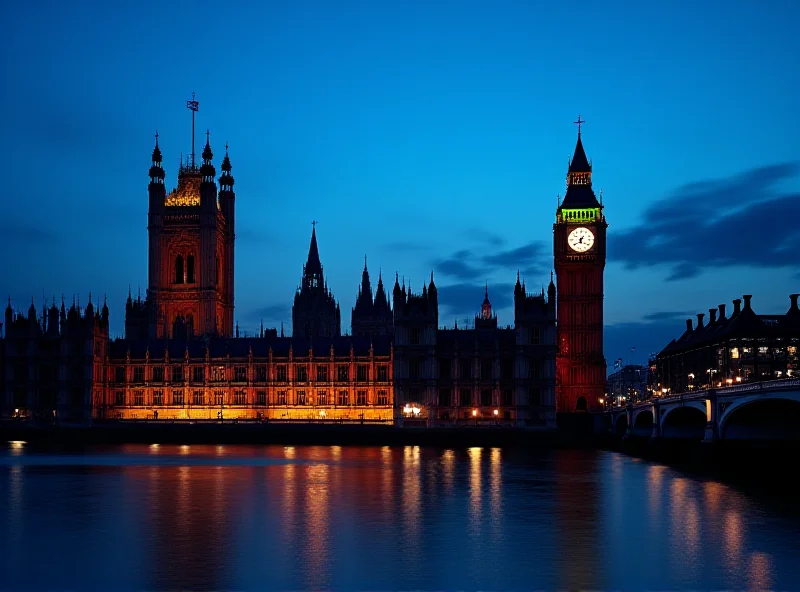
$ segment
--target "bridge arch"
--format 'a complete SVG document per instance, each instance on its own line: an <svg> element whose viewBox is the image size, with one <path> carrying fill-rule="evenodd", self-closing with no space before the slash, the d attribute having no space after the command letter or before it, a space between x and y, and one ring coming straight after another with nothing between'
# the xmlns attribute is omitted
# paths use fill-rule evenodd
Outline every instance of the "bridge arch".
<svg viewBox="0 0 800 592"><path fill-rule="evenodd" d="M705 401L691 401L668 408L663 413L661 420L661 433L664 438L691 439L703 440L705 433L705 429L707 421Z"/></svg>
<svg viewBox="0 0 800 592"><path fill-rule="evenodd" d="M721 439L734 440L800 440L800 390L795 391L777 392L765 395L755 394L730 403L720 415L718 432Z"/></svg>
<svg viewBox="0 0 800 592"><path fill-rule="evenodd" d="M622 436L626 433L628 428L628 424L627 413L622 413L614 420L614 431L617 436Z"/></svg>
<svg viewBox="0 0 800 592"><path fill-rule="evenodd" d="M632 433L638 437L651 437L653 433L654 418L653 409L648 407L636 410L632 416L633 426Z"/></svg>

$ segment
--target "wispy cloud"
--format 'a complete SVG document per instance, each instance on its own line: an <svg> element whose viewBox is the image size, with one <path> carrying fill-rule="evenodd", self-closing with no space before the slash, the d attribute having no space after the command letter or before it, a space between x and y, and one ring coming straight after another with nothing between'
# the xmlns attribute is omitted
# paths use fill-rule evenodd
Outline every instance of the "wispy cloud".
<svg viewBox="0 0 800 592"><path fill-rule="evenodd" d="M776 184L796 178L800 170L800 163L790 162L757 168L729 178L692 183L682 187L672 195L659 200L646 209L640 223L633 228L609 234L609 259L622 262L630 269L662 264L670 267L665 279L672 281L695 277L704 269L738 266L777 268L796 266L800 249L800 227L796 224L800 216L800 193L781 192L775 189Z"/></svg>

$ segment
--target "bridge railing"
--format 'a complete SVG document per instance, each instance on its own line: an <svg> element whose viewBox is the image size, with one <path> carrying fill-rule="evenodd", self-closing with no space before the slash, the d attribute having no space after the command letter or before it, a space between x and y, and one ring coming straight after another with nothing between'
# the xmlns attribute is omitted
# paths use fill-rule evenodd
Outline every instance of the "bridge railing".
<svg viewBox="0 0 800 592"><path fill-rule="evenodd" d="M752 392L756 392L764 390L782 390L800 387L800 378L787 378L782 379L740 384L710 389L693 390L659 397L652 397L640 403L651 403L654 401L679 401L685 399L700 399L706 397L710 393L715 393L719 396L729 394Z"/></svg>

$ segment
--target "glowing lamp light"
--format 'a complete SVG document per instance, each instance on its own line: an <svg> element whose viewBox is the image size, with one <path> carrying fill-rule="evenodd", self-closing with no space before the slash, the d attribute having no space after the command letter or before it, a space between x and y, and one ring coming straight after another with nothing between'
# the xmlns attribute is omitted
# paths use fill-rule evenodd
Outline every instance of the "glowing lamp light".
<svg viewBox="0 0 800 592"><path fill-rule="evenodd" d="M598 400L600 404L603 404L604 403L604 399L603 398L599 398Z"/></svg>
<svg viewBox="0 0 800 592"><path fill-rule="evenodd" d="M403 409L403 412L408 415L412 413L412 407L409 405L407 403Z"/></svg>
<svg viewBox="0 0 800 592"><path fill-rule="evenodd" d="M320 410L319 413L319 417L322 419L324 419L326 416L327 415L325 410Z"/></svg>
<svg viewBox="0 0 800 592"><path fill-rule="evenodd" d="M734 381L730 378L726 379L726 381L727 385L731 385L733 382Z"/></svg>
<svg viewBox="0 0 800 592"><path fill-rule="evenodd" d="M735 380L737 381L735 382L741 382L742 380L741 376L737 376Z"/></svg>
<svg viewBox="0 0 800 592"><path fill-rule="evenodd" d="M473 409L472 412L473 417L476 417L478 412L477 413L477 409Z"/></svg>
<svg viewBox="0 0 800 592"><path fill-rule="evenodd" d="M421 410L421 408L415 406L411 408L412 413L416 416L417 416L420 414Z"/></svg>
<svg viewBox="0 0 800 592"><path fill-rule="evenodd" d="M499 410L497 409L496 408L493 412L493 413L496 418L499 414Z"/></svg>

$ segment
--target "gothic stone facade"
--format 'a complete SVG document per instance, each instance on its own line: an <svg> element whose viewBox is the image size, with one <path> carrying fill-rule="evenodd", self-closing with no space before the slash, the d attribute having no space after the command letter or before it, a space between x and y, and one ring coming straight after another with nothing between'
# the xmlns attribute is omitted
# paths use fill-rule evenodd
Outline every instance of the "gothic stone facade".
<svg viewBox="0 0 800 592"><path fill-rule="evenodd" d="M85 309L51 310L39 320L33 308L26 317L14 317L9 305L0 360L4 380L3 415L50 416L79 421L121 418L176 419L271 419L423 422L427 425L498 421L513 425L554 425L556 406L556 288L551 279L547 294L529 294L518 276L514 290L514 327L499 328L488 298L488 289L473 328L439 327L438 292L432 276L419 295L396 279L390 308L380 276L374 299L366 266L351 319L354 336L341 336L340 310L324 279L314 228L307 261L294 301L292 338L270 330L256 338L239 338L233 323L234 197L230 161L226 153L217 190L208 137L199 170L192 161L180 164L177 189L166 195L161 152L156 142L149 177L149 261L147 294L126 302L125 339L108 342L108 307L96 314L91 304Z"/></svg>
<svg viewBox="0 0 800 592"><path fill-rule="evenodd" d="M103 374L108 342L108 327L109 311L105 303L99 312L95 311L91 299L83 312L74 304L67 310L62 300L60 311L53 302L51 308L44 307L39 317L32 302L27 315L15 314L9 301L5 314L5 334L0 340L0 414L5 417L28 417L46 421L58 419L84 423L90 420L96 397L101 396L98 385Z"/></svg>
<svg viewBox="0 0 800 592"><path fill-rule="evenodd" d="M498 328L487 293L480 313L476 316L474 328L440 329L438 322L438 291L431 275L430 284L423 286L421 294L415 294L396 280L393 292L394 316L395 391L399 423L435 425L497 423L519 426L555 426L555 287L551 284L548 297L528 294L518 277L514 295L515 327Z"/></svg>
<svg viewBox="0 0 800 592"><path fill-rule="evenodd" d="M218 192L209 137L202 153L202 164L198 169L193 162L180 163L177 188L166 195L161 152L157 142L153 151L150 172L148 230L148 287L145 302L128 300L126 310L126 336L141 338L182 337L186 335L217 335L230 338L233 334L235 204L234 179L231 175L231 164L227 152L223 160Z"/></svg>

